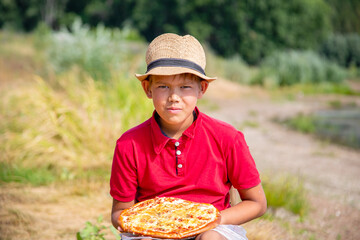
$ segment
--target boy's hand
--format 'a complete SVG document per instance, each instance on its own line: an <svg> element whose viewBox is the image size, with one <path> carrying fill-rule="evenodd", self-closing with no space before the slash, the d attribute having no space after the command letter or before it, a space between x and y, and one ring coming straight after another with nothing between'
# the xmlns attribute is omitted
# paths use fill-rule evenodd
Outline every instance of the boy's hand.
<svg viewBox="0 0 360 240"><path fill-rule="evenodd" d="M253 188L238 190L242 201L234 206L221 211L221 215L222 215L220 224L230 224L237 225L242 224L260 216L264 214L267 208L266 198L261 183Z"/></svg>
<svg viewBox="0 0 360 240"><path fill-rule="evenodd" d="M119 232L123 232L122 227L121 229L120 224L117 228L117 229ZM140 238L142 239L138 239L141 240L153 240L150 238Z"/></svg>
<svg viewBox="0 0 360 240"><path fill-rule="evenodd" d="M121 232L123 231L120 226L118 222L118 220L119 216L122 211L123 210L130 207L134 205L135 201L134 200L129 202L122 202L118 201L115 199L113 199L112 211L111 216L112 223L115 228Z"/></svg>

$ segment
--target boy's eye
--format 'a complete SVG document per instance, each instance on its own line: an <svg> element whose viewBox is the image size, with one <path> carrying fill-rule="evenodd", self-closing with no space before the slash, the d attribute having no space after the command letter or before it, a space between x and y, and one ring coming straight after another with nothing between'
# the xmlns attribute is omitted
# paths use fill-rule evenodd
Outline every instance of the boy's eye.
<svg viewBox="0 0 360 240"><path fill-rule="evenodd" d="M189 85L185 85L180 88L191 88L191 86Z"/></svg>
<svg viewBox="0 0 360 240"><path fill-rule="evenodd" d="M164 89L168 87L164 85L160 85L159 84L158 88Z"/></svg>

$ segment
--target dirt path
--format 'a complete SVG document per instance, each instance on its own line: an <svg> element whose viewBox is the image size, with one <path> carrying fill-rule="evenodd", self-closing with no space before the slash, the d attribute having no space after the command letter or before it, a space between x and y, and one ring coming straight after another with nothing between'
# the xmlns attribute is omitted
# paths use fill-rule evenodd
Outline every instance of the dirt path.
<svg viewBox="0 0 360 240"><path fill-rule="evenodd" d="M220 107L213 107L209 114L230 123L242 130L258 166L261 172L268 175L276 175L285 173L294 175L303 179L305 186L308 191L309 198L312 209L310 215L303 223L293 222L294 227L302 230L308 234L297 234L295 239L312 236L316 239L360 239L360 152L355 150L322 141L311 136L293 131L273 122L274 117L282 119L301 112L306 113L319 109L327 107L330 101L348 101L355 102L359 105L359 98L354 98L333 96L321 97L306 97L299 95L296 100L286 100L285 98L274 100L262 90L241 86L221 80L217 81L209 88L208 95L205 101L208 105L215 104ZM285 215L280 217L286 222L292 219Z"/></svg>

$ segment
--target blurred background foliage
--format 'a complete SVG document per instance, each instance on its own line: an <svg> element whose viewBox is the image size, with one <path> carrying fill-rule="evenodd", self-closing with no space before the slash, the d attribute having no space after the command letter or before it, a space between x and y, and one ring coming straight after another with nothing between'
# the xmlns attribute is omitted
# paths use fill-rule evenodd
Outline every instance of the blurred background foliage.
<svg viewBox="0 0 360 240"><path fill-rule="evenodd" d="M31 31L38 27L39 23L43 22L52 29L58 30L63 26L71 26L76 18L80 18L82 22L93 28L100 23L109 28L121 28L128 26L137 30L149 42L156 36L165 32L174 32L180 34L192 34L202 42L206 42L216 53L224 57L241 56L249 65L257 65L266 57L277 51L290 49L301 50L311 50L337 61L345 67L352 63L359 67L360 2L356 0L295 0L291 1L281 0L260 0L256 1L248 0L239 1L235 0L168 0L158 1L136 0L79 0L75 1L65 0L0 0L0 27L4 29L11 29L25 31ZM348 56L352 50L356 50L353 56Z"/></svg>

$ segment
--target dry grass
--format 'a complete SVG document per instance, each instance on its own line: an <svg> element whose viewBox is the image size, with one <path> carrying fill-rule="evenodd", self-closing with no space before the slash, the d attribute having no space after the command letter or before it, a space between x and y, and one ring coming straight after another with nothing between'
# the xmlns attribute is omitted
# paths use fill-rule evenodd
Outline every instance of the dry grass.
<svg viewBox="0 0 360 240"><path fill-rule="evenodd" d="M104 183L87 182L83 181L44 187L19 187L7 186L2 188L0 192L2 196L16 196L20 201L14 201L9 197L3 197L1 200L1 213L0 228L2 239L71 239L75 238L76 232L83 228L86 221L91 221L96 219L100 215L104 216L105 225L110 226L110 211L112 202ZM83 191L79 195L79 189L83 189Z"/></svg>
<svg viewBox="0 0 360 240"><path fill-rule="evenodd" d="M31 174L23 169L48 170L64 180L80 177L88 177L88 172L102 176L110 167L113 149L116 140L124 130L138 121L142 121L151 114L150 102L140 97L140 86L136 88L120 77L114 77L114 84L110 85L94 81L93 79L75 70L58 77L57 86L53 86L38 76L34 76L34 84L8 91L1 91L0 116L3 120L0 124L2 135L0 135L1 149L0 163L9 167L10 172L6 177L11 178L11 174L17 173L26 180L32 180L23 175ZM133 97L126 98L126 92ZM50 177L43 174L45 178Z"/></svg>
<svg viewBox="0 0 360 240"><path fill-rule="evenodd" d="M278 223L261 219L244 224L244 228L246 229L248 239L253 240L270 240L289 239L296 239L296 237L291 235L288 231L278 224Z"/></svg>

